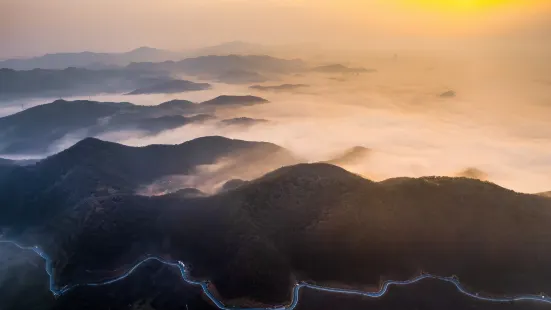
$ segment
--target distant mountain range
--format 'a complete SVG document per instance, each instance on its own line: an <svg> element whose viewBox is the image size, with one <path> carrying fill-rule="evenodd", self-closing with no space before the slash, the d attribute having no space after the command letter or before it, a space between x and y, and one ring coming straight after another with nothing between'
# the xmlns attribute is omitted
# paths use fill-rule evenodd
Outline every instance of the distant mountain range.
<svg viewBox="0 0 551 310"><path fill-rule="evenodd" d="M269 101L263 98L255 96L248 95L242 96L234 96L222 95L213 99L206 101L201 104L211 106L218 106L220 107L225 106L242 105L240 106L247 105L252 105L259 104L268 103Z"/></svg>
<svg viewBox="0 0 551 310"><path fill-rule="evenodd" d="M29 71L17 71L10 69L0 69L0 100L6 100L23 98L44 97L60 97L80 95L93 95L103 93L118 93L131 91L140 88L166 82L172 80L168 75L150 74L142 72L138 73L117 69L97 70L93 70L78 68L69 68L61 70L34 69Z"/></svg>
<svg viewBox="0 0 551 310"><path fill-rule="evenodd" d="M46 69L63 69L71 67L94 69L112 69L116 67L122 67L134 62L153 62L176 61L186 58L212 55L217 56L240 55L267 55L284 51L290 49L286 47L267 46L239 41L232 41L223 43L216 45L179 51L172 51L143 46L127 52L118 53L100 52L93 52L53 53L30 58L16 58L0 61L0 68L19 70Z"/></svg>
<svg viewBox="0 0 551 310"><path fill-rule="evenodd" d="M187 124L207 121L213 118L209 114L222 107L231 107L264 103L269 102L263 98L252 96L220 96L211 100L198 104L183 100L174 100L154 106L142 106L124 102L66 101L61 99L47 104L36 106L15 114L0 118L0 154L26 154L26 155L51 153L56 143L65 143L64 140L73 140L77 141L85 137L96 136L108 132L126 130L137 130L147 134L156 134L162 131L177 128ZM196 115L188 117L184 115Z"/></svg>
<svg viewBox="0 0 551 310"><path fill-rule="evenodd" d="M178 60L183 58L182 54L169 51L147 47L141 47L131 51L122 53L101 53L91 52L63 53L47 54L39 57L20 59L11 59L0 62L0 68L19 70L46 69L64 69L70 67L102 69L117 66L125 66L133 62L158 62L170 60Z"/></svg>
<svg viewBox="0 0 551 310"><path fill-rule="evenodd" d="M119 53L86 52L63 53L53 53L30 58L16 58L0 61L0 68L19 70L46 69L63 69L71 67L94 69L109 69L126 66L134 62L153 62L176 61L189 57L194 57L211 55L224 56L233 54L242 55L267 54L271 50L261 45L238 41L233 41L207 47L188 50L177 52L149 47L140 47L130 51Z"/></svg>
<svg viewBox="0 0 551 310"><path fill-rule="evenodd" d="M263 74L273 75L294 73L305 70L306 66L301 60L292 60L280 59L267 56L245 56L229 55L227 56L208 56L185 59L181 61L151 62L138 62L132 63L125 67L93 70L73 67L61 70L39 69L24 71L18 71L11 69L0 69L0 100L37 97L60 97L76 95L93 95L103 93L119 93L135 91L141 93L176 91L190 87L181 85L186 82L176 82L171 75L180 74L193 75L205 79L226 83L258 83L270 79ZM204 86L194 88L204 88Z"/></svg>
<svg viewBox="0 0 551 310"><path fill-rule="evenodd" d="M271 158L276 162L289 164L295 161L294 157L284 149L273 144L260 142L250 142L219 137L203 137L177 145L155 145L144 147L131 147L92 138L87 138L59 153L29 166L16 166L7 173L0 174L0 226L18 228L34 225L49 218L85 199L121 193L133 194L142 187L166 176L196 174L195 169L203 165L214 165L219 160L235 156L235 165L244 164L240 159L246 159L246 165L252 170L256 164L263 166L270 162Z"/></svg>
<svg viewBox="0 0 551 310"><path fill-rule="evenodd" d="M306 66L302 60L298 59L288 60L262 55L228 55L222 56L211 55L192 58L188 58L180 61L150 62L139 62L131 64L125 68L129 70L152 72L166 72L179 73L216 78L223 74L234 72L265 73L277 73L282 74L298 72L305 70Z"/></svg>
<svg viewBox="0 0 551 310"><path fill-rule="evenodd" d="M210 89L211 85L207 83L197 83L189 81L183 80L172 80L163 82L149 86L143 87L128 93L128 95L153 94L167 94L184 92L195 91Z"/></svg>

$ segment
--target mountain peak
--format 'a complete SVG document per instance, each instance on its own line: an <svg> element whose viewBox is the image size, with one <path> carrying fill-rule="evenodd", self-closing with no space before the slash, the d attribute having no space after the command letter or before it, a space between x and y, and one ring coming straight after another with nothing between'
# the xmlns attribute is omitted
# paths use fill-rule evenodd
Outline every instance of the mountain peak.
<svg viewBox="0 0 551 310"><path fill-rule="evenodd" d="M221 105L219 106L228 105L250 105L264 103L268 103L269 101L263 98L255 96L249 95L242 96L228 95L222 95L212 99L204 102L201 104L214 105Z"/></svg>
<svg viewBox="0 0 551 310"><path fill-rule="evenodd" d="M161 107L185 107L190 106L194 104L193 102L188 100L175 99L173 100L167 101L162 103L157 106Z"/></svg>
<svg viewBox="0 0 551 310"><path fill-rule="evenodd" d="M296 178L318 180L322 179L343 180L362 180L370 183L370 181L348 171L340 167L326 163L316 163L304 164L305 163L283 167L267 174L259 180L265 179L280 178Z"/></svg>
<svg viewBox="0 0 551 310"><path fill-rule="evenodd" d="M78 142L68 149L69 150L74 149L78 149L87 148L85 149L97 148L112 144L114 145L118 145L117 143L105 141L94 137L86 137Z"/></svg>

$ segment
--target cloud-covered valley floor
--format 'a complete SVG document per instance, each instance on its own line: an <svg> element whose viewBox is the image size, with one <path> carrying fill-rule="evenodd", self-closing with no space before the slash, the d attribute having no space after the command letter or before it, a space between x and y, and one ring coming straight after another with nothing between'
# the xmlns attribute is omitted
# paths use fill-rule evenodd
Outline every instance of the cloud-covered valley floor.
<svg viewBox="0 0 551 310"><path fill-rule="evenodd" d="M165 95L105 95L65 98L69 100L85 99L98 101L129 102L141 105L154 105L174 99L182 99L200 102L222 95L255 95L271 101L266 104L216 110L217 120L190 124L155 135L144 136L141 132L127 131L100 135L99 138L133 146L156 144L176 144L202 136L219 135L244 140L272 142L289 150L307 162L325 161L337 157L353 147L360 146L370 149L366 156L341 166L351 171L374 180L405 176L445 175L449 176L464 175L465 171L481 171L479 177L517 191L533 193L548 191L551 187L551 130L548 125L551 120L551 92L548 84L540 82L547 77L534 70L521 71L512 65L504 66L500 63L462 62L449 62L411 58L398 61L389 60L376 62L374 67L367 60L364 66L376 68L377 72L354 75L308 73L298 76L284 76L261 85L304 84L309 86L286 91L266 91L248 88L251 85L233 85L214 83L211 90ZM77 132L52 146L52 152L66 148L87 134ZM0 112L4 115L14 113L22 103L25 107L48 102L48 99L34 100L5 106ZM221 125L220 120L243 117L265 120L244 126L233 124ZM453 97L438 96L451 89L457 94Z"/></svg>

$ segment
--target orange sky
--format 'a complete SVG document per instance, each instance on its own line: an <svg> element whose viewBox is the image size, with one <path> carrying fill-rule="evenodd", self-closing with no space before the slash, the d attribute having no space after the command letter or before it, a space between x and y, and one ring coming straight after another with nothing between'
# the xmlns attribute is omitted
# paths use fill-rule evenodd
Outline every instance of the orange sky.
<svg viewBox="0 0 551 310"><path fill-rule="evenodd" d="M266 44L305 43L318 43L329 46L365 47L367 41L381 45L398 40L421 37L453 39L459 37L477 38L487 36L511 38L524 38L528 34L541 38L551 38L551 0L154 0L50 0L46 1L26 0L0 0L0 57L41 54L48 52L89 50L100 51L121 51L145 45L162 48L181 49L235 40L251 41Z"/></svg>
<svg viewBox="0 0 551 310"><path fill-rule="evenodd" d="M335 14L346 20L355 21L358 26L362 23L378 25L390 33L403 33L428 36L436 35L441 36L474 36L502 34L544 19L551 20L551 1L547 0L366 0L343 0L337 1L325 0L325 4Z"/></svg>

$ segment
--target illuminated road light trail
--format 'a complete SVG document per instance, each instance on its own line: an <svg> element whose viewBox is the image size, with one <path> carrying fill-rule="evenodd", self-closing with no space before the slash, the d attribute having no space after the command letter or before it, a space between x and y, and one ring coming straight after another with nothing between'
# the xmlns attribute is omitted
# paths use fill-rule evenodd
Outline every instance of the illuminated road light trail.
<svg viewBox="0 0 551 310"><path fill-rule="evenodd" d="M295 309L299 301L299 293L302 288L306 288L317 291L341 294L354 295L375 298L383 297L388 291L391 286L404 286L413 284L426 279L434 279L453 284L460 293L475 299L489 302L506 303L522 301L532 301L551 304L551 298L543 295L523 295L511 297L496 297L480 296L479 294L470 292L465 289L457 278L453 277L444 277L427 274L423 274L409 280L403 281L394 281L392 280L384 282L378 291L363 291L350 289L334 288L300 282L296 284L293 289L293 295L291 303L286 306L278 306L262 308L242 308L228 307L221 301L214 296L208 288L210 282L192 280L184 263L180 261L172 262L166 260L159 257L148 257L138 262L120 276L100 282L95 282L65 286L61 288L56 288L54 277L52 270L52 262L48 255L37 246L23 246L13 241L0 240L0 243L5 243L13 245L23 250L31 250L45 260L45 268L49 278L49 288L53 295L57 297L62 295L77 287L94 287L108 285L123 280L129 276L142 265L149 261L157 261L165 265L176 268L180 271L182 279L187 283L194 286L200 286L204 294L221 310L291 310Z"/></svg>

